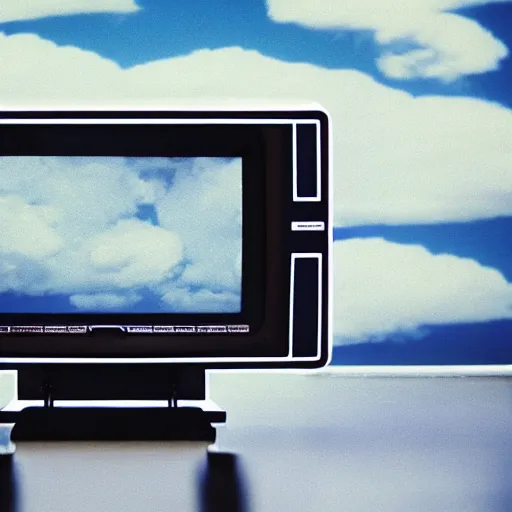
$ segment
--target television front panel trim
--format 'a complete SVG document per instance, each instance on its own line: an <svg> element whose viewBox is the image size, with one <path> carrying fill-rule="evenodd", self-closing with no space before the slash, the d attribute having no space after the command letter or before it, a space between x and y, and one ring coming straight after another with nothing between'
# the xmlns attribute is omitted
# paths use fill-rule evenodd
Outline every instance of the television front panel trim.
<svg viewBox="0 0 512 512"><path fill-rule="evenodd" d="M297 259L307 259L317 261L318 277L318 288L317 323L317 352L314 358L307 358L304 360L314 360L320 356L321 350L322 328L322 255L321 253L292 253L291 258L290 291L289 342L289 353L288 357L292 357L294 336L295 334L293 321L294 322L295 317L296 275L296 263Z"/></svg>
<svg viewBox="0 0 512 512"><path fill-rule="evenodd" d="M317 202L321 201L321 148L320 121L303 120L305 121L297 121L293 122L292 131L293 163L293 198L295 202ZM299 195L298 188L298 170L297 155L298 151L297 134L297 127L306 125L313 125L315 129L316 157L316 193L313 195L307 195L305 196Z"/></svg>

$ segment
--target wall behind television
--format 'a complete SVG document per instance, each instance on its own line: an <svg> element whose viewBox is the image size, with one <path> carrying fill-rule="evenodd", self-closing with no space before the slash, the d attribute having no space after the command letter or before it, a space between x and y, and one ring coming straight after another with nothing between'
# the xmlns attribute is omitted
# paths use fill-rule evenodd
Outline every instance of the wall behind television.
<svg viewBox="0 0 512 512"><path fill-rule="evenodd" d="M512 195L512 58L511 1L461 0L450 2L411 0L405 12L399 0L362 0L354 2L271 0L222 1L184 0L51 1L44 4L3 0L0 15L0 106L26 107L146 106L186 100L259 98L279 101L306 100L320 103L332 114L335 192L334 305L335 346L332 364L511 364L512 360Z"/></svg>

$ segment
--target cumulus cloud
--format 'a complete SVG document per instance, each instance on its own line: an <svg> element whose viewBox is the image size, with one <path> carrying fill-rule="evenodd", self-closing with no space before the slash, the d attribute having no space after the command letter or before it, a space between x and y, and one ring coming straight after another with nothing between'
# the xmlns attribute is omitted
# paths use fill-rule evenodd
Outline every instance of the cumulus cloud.
<svg viewBox="0 0 512 512"><path fill-rule="evenodd" d="M376 40L383 48L383 53L378 60L378 65L382 72L393 78L405 79L422 77L452 80L464 75L482 73L496 69L500 61L508 55L508 48L490 32L478 23L460 15L449 12L460 8L490 3L489 0L411 0L405 3L401 0L388 0L380 2L361 2L357 0L338 2L323 0L313 3L303 0L291 3L286 0L267 0L268 15L276 22L290 22L316 29L337 29L374 30ZM511 1L507 0L495 0L494 3Z"/></svg>
<svg viewBox="0 0 512 512"><path fill-rule="evenodd" d="M90 255L92 266L100 272L106 271L114 274L115 283L127 287L161 281L182 259L182 244L179 236L162 228L149 225L147 222L132 219L119 221L114 227L101 233L90 241L91 246Z"/></svg>
<svg viewBox="0 0 512 512"><path fill-rule="evenodd" d="M122 294L106 293L101 294L78 294L70 296L70 302L80 310L91 311L100 311L102 312L112 310L119 311L135 304L140 300L140 296L133 293Z"/></svg>
<svg viewBox="0 0 512 512"><path fill-rule="evenodd" d="M49 2L45 0L3 0L0 12L0 23L6 22L35 19L49 17L96 13L132 13L141 9L134 0L53 0Z"/></svg>
<svg viewBox="0 0 512 512"><path fill-rule="evenodd" d="M51 225L56 216L55 208L29 204L20 196L0 196L0 252L14 252L20 255L39 260L57 253L63 247L63 241Z"/></svg>
<svg viewBox="0 0 512 512"><path fill-rule="evenodd" d="M426 325L484 321L512 318L512 286L498 270L483 266L473 260L446 254L434 255L421 246L391 243L379 238L339 241L334 243L334 296L336 300L334 315L334 330L336 343L343 344L371 341L380 341L392 333L404 333L411 336L420 335L422 327Z"/></svg>
<svg viewBox="0 0 512 512"><path fill-rule="evenodd" d="M365 74L351 70L330 70L307 64L287 63L237 48L198 51L184 57L161 60L123 70L110 61L77 48L61 47L32 35L0 36L0 61L4 62L0 84L0 100L5 108L78 107L129 108L135 104L139 107L166 107L195 100L230 101L236 98L260 100L276 105L295 101L318 102L330 111L333 121L335 224L341 226L382 223L389 224L410 224L479 219L512 215L512 111L498 104L469 98L429 97L415 98L404 92L379 84ZM34 64L45 61L44 68Z"/></svg>
<svg viewBox="0 0 512 512"><path fill-rule="evenodd" d="M163 295L162 300L170 306L172 310L188 313L209 312L209 313L240 312L240 295L229 291L230 290L216 291L205 288L201 288L196 290L192 289L174 287Z"/></svg>
<svg viewBox="0 0 512 512"><path fill-rule="evenodd" d="M426 78L439 78L446 82L453 81L464 75L479 74L498 69L500 61L508 56L508 49L504 43L498 40L487 30L475 21L450 13L442 13L426 17L402 34L383 32L377 34L376 39L383 47L382 55L377 61L378 68L389 77L397 79ZM394 42L409 42L409 48L404 51L397 50Z"/></svg>
<svg viewBox="0 0 512 512"><path fill-rule="evenodd" d="M240 214L242 210L242 191L241 160L235 159L227 163L221 160L205 158L197 158L189 171L176 173L172 187L168 191L156 204L161 225L170 231L179 231L186 249L185 256L189 262L180 278L181 283L191 286L202 287L206 284L235 292L240 287L241 273L240 242L242 235L242 228ZM210 219L211 229L205 229L204 219ZM219 251L219 242L223 247Z"/></svg>
<svg viewBox="0 0 512 512"><path fill-rule="evenodd" d="M241 209L241 160L219 159L183 159L99 157L0 157L0 291L32 296L51 294L69 294L71 304L82 310L124 310L136 304L145 293L161 301L162 311L168 311L170 306L167 296L175 288L186 287L191 280L202 286L201 308L216 311L227 303L223 293L230 293L229 311L240 308L241 272L234 276L233 269L241 244L241 227L237 222ZM153 210L153 222L137 217L144 204ZM191 304L183 297L172 305L177 312L182 303L188 312ZM210 201L218 208L217 212L202 203ZM185 217L176 207L188 209ZM211 265L207 266L204 258L210 258ZM155 225L160 217L163 221L161 225ZM215 196L223 199L215 204ZM179 192L174 191L174 181Z"/></svg>
<svg viewBox="0 0 512 512"><path fill-rule="evenodd" d="M55 227L69 237L81 237L97 232L105 226L114 222L123 215L135 215L141 179L129 172L124 158L94 158L70 157L66 158L36 157L0 157L1 172L0 194L17 194L24 197L27 202L33 204L58 205L61 212L66 212L54 221Z"/></svg>

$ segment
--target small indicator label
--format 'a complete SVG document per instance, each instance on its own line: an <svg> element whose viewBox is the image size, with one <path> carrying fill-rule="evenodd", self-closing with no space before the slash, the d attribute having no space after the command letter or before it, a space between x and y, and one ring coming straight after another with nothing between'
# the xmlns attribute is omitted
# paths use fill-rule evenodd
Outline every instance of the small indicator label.
<svg viewBox="0 0 512 512"><path fill-rule="evenodd" d="M87 332L87 326L68 326L68 332L74 334L82 334Z"/></svg>
<svg viewBox="0 0 512 512"><path fill-rule="evenodd" d="M45 326L44 328L44 332L47 333L67 333L67 326Z"/></svg>
<svg viewBox="0 0 512 512"><path fill-rule="evenodd" d="M9 333L11 331L11 327L9 326L0 326L0 333Z"/></svg>
<svg viewBox="0 0 512 512"><path fill-rule="evenodd" d="M292 231L325 231L325 223L321 221L302 221L300 222L292 222L291 227Z"/></svg>
<svg viewBox="0 0 512 512"><path fill-rule="evenodd" d="M233 333L247 333L251 330L250 329L249 325L232 325L228 326L228 332Z"/></svg>
<svg viewBox="0 0 512 512"><path fill-rule="evenodd" d="M195 333L196 331L196 327L194 326L175 326L175 332L180 333Z"/></svg>
<svg viewBox="0 0 512 512"><path fill-rule="evenodd" d="M126 328L128 333L152 333L153 331L153 327L151 326L127 326Z"/></svg>
<svg viewBox="0 0 512 512"><path fill-rule="evenodd" d="M11 328L11 332L16 333L42 333L43 331L43 326L14 326Z"/></svg>
<svg viewBox="0 0 512 512"><path fill-rule="evenodd" d="M156 333L173 333L176 331L175 330L174 326L153 326L153 332Z"/></svg>
<svg viewBox="0 0 512 512"><path fill-rule="evenodd" d="M226 333L227 331L227 326L198 326L198 332L201 333Z"/></svg>

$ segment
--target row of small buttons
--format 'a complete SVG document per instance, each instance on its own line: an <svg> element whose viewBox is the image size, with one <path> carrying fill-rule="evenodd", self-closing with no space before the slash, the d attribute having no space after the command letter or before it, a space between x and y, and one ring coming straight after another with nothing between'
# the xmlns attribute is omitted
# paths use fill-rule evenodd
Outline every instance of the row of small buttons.
<svg viewBox="0 0 512 512"><path fill-rule="evenodd" d="M152 334L157 333L210 333L214 334L229 333L248 333L250 329L248 325L238 325L190 326L135 326L113 325L91 325L89 326L0 326L0 334L5 333L22 333L39 334L43 333L58 334L84 334L88 332L116 330L129 333L148 333Z"/></svg>

